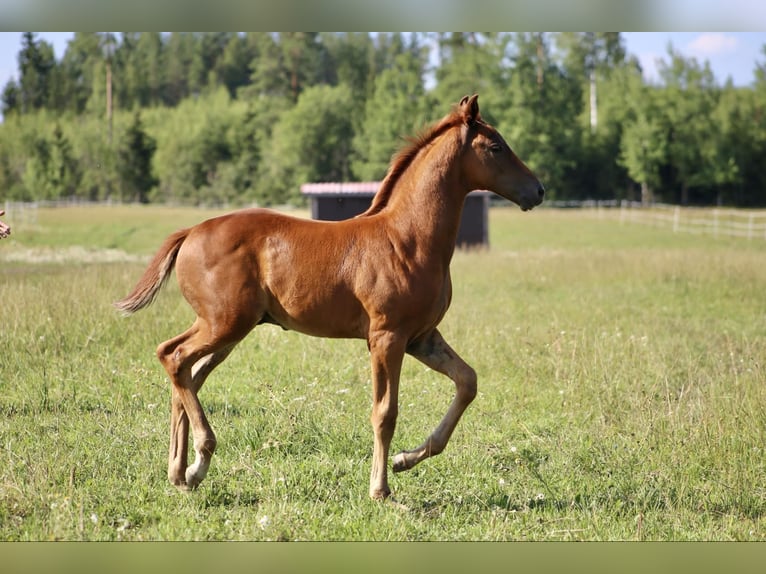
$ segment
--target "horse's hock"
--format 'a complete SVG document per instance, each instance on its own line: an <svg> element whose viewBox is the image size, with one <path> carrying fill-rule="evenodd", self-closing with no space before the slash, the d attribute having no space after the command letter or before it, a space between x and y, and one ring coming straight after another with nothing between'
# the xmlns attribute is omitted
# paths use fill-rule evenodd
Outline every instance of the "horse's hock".
<svg viewBox="0 0 766 574"><path fill-rule="evenodd" d="M370 207L372 200L380 185L380 182L328 182L324 183L306 183L301 186L301 193L309 198L312 219L327 221L339 221L354 217L364 212ZM492 193L488 191L473 191L466 197L457 238L457 246L461 248L470 247L489 247L488 217L489 199Z"/></svg>

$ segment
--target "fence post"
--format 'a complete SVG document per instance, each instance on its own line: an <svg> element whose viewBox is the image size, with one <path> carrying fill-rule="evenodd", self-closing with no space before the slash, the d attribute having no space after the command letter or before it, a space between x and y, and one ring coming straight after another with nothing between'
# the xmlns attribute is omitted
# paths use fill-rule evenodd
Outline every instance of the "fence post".
<svg viewBox="0 0 766 574"><path fill-rule="evenodd" d="M719 234L718 215L718 209L714 207L713 212L713 223L714 237L718 238Z"/></svg>

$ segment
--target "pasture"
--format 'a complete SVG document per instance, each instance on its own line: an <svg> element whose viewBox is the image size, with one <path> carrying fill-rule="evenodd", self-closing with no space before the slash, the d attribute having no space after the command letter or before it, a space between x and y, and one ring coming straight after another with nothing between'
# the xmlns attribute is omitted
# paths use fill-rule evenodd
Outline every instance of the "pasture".
<svg viewBox="0 0 766 574"><path fill-rule="evenodd" d="M212 375L199 395L220 442L207 478L196 492L182 495L166 481L170 385L154 354L157 344L186 328L194 316L172 280L151 308L125 319L110 306L133 286L148 259L168 232L218 213L207 210L136 206L40 209L36 224L18 225L0 247L0 540L762 540L766 538L766 241L678 234L580 211L496 209L490 211L490 250L456 252L452 266L454 300L441 328L446 339L479 373L479 391L443 454L389 479L398 504L370 501L367 492L372 446L369 355L364 342L310 338L267 325L258 327ZM416 447L440 420L455 392L451 382L408 357L401 373L400 412L391 452Z"/></svg>

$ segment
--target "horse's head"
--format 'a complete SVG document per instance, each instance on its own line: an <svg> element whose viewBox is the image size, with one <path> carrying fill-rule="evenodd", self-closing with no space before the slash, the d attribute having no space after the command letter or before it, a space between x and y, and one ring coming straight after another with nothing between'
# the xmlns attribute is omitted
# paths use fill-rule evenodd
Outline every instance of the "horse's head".
<svg viewBox="0 0 766 574"><path fill-rule="evenodd" d="M471 189L489 190L517 204L525 211L533 208L542 202L544 194L544 187L531 171L515 154L497 130L481 120L478 103L478 95L464 97L459 103L457 111L462 118L466 131L463 167L463 174Z"/></svg>

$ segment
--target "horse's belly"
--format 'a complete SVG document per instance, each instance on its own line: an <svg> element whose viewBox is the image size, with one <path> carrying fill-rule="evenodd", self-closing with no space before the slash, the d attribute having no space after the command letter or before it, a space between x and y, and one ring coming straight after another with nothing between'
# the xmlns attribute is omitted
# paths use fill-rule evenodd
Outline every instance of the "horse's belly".
<svg viewBox="0 0 766 574"><path fill-rule="evenodd" d="M367 331L368 320L360 303L353 295L340 288L328 290L324 288L311 291L299 291L273 298L268 306L267 313L270 318L285 329L292 330L313 336L339 338L365 338Z"/></svg>

